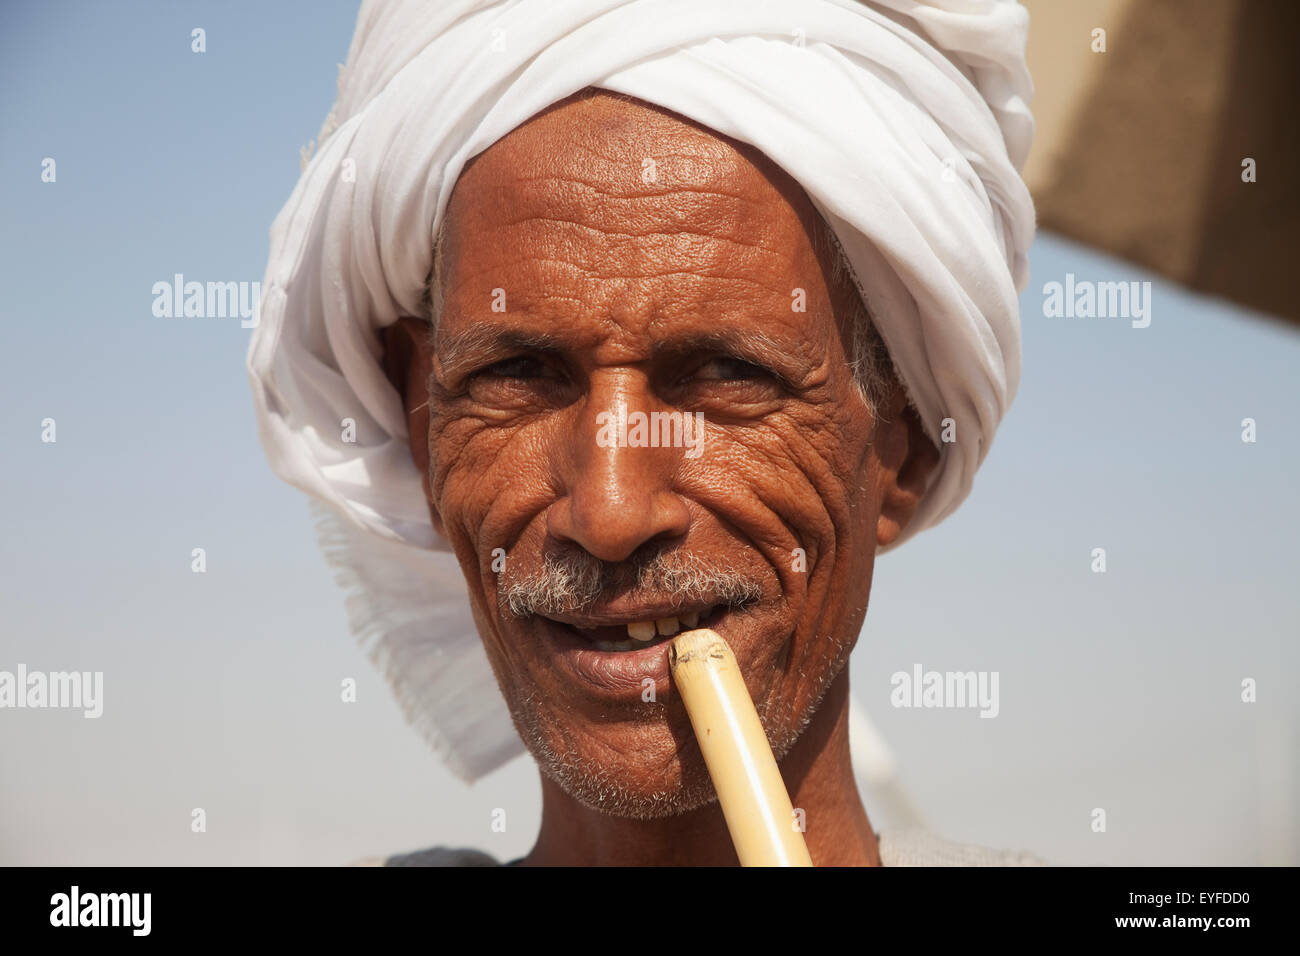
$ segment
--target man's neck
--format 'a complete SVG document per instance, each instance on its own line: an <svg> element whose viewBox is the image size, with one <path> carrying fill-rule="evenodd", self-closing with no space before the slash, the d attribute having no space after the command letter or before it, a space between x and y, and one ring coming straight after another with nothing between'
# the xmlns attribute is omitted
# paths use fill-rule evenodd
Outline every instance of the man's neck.
<svg viewBox="0 0 1300 956"><path fill-rule="evenodd" d="M572 865L595 866L626 865L656 866L737 865L738 860L717 802L685 814L649 821L610 816L581 805L543 774L543 816L538 841L521 866ZM804 810L805 837L812 860L816 866L879 865L877 842L858 794L852 770L848 734L849 687L847 666L831 685L812 721L779 766L794 807Z"/></svg>

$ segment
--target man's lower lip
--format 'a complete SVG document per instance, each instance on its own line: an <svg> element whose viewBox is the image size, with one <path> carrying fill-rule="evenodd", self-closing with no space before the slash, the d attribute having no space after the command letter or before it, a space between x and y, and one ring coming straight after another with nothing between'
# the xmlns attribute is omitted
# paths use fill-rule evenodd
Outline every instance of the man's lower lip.
<svg viewBox="0 0 1300 956"><path fill-rule="evenodd" d="M653 682L655 700L670 689L668 651L671 639L661 640L644 648L625 651L601 651L570 627L539 617L536 620L547 652L556 667L570 678L594 691L599 696L622 700L641 697Z"/></svg>

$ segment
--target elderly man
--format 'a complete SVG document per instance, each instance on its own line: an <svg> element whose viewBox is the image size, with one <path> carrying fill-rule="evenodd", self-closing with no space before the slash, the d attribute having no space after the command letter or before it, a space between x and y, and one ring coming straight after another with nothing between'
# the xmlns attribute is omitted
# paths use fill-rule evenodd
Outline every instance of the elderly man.
<svg viewBox="0 0 1300 956"><path fill-rule="evenodd" d="M320 148L275 227L262 317L248 357L264 444L280 475L334 507L321 513L323 542L350 590L354 629L371 644L411 718L464 779L479 777L526 747L541 768L544 821L526 864L733 864L737 858L687 714L669 676L667 641L681 629L708 625L732 646L817 865L1019 861L987 851L874 832L858 795L849 748L849 656L865 619L876 553L951 511L965 494L1018 377L1017 289L1033 215L1017 171L1028 142L1022 11L1013 5L816 2L735 3L590 0L566 3L366 3ZM433 850L394 863L492 863L473 851Z"/></svg>

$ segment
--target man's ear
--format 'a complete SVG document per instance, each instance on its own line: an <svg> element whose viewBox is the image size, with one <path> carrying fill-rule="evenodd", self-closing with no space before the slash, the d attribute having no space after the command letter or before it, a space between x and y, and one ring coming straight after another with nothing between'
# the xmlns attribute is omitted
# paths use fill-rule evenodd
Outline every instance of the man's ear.
<svg viewBox="0 0 1300 956"><path fill-rule="evenodd" d="M903 387L896 381L878 413L874 446L879 466L878 480L881 497L877 525L877 547L883 547L896 541L913 517L928 485L928 481L940 458L940 453L925 433L919 418L907 401Z"/></svg>
<svg viewBox="0 0 1300 956"><path fill-rule="evenodd" d="M432 368L432 357L429 341L430 326L426 320L406 316L381 330L381 341L384 349L383 366L385 374L401 397L407 420L409 449L414 463L421 477L421 483L434 528L441 535L443 530L440 516L432 501L429 471L429 426L430 422L428 384Z"/></svg>

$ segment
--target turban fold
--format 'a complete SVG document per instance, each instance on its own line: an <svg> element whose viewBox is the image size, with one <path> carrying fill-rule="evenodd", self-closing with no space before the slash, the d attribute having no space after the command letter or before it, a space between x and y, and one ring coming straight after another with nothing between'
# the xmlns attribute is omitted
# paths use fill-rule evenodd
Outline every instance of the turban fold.
<svg viewBox="0 0 1300 956"><path fill-rule="evenodd" d="M291 197L274 222L260 313L247 358L262 445L277 475L316 498L321 542L347 591L352 626L388 677L407 716L462 779L473 780L523 752L470 617L466 583L448 543L434 532L410 452L402 399L384 375L379 330L405 315L420 315L434 238L458 175L468 160L553 103L589 86L652 102L762 151L801 185L831 228L919 418L941 455L907 535L942 520L963 500L1018 385L1020 353L1017 295L1027 282L1027 250L1034 228L1032 203L1020 175L1032 135L1031 86L1024 60L1028 13L1009 0L424 0L365 0L339 84L338 97Z"/></svg>

